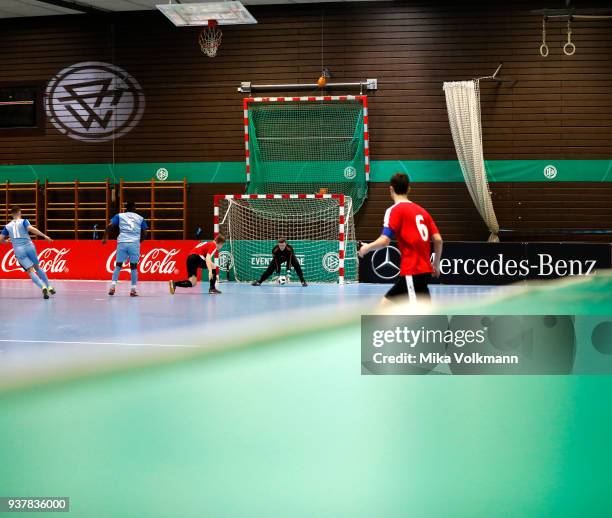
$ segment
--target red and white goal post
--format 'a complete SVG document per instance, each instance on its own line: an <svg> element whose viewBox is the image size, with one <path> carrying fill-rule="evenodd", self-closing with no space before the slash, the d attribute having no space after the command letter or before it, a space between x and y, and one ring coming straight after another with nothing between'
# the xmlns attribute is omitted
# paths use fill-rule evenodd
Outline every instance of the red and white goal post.
<svg viewBox="0 0 612 518"><path fill-rule="evenodd" d="M251 151L249 142L254 136L250 135L249 128L252 115L250 110L259 105L296 105L300 104L314 106L324 103L336 103L340 105L351 103L357 103L361 106L362 112L362 135L364 147L363 154L365 181L369 183L370 175L369 122L368 107L368 97L365 95L342 95L338 96L293 96L271 97L249 97L243 99L243 116L245 151L246 177L247 184L251 181ZM320 120L315 118L316 123L320 125ZM327 124L331 123L328 119ZM291 159L289 156L284 158Z"/></svg>
<svg viewBox="0 0 612 518"><path fill-rule="evenodd" d="M342 194L231 194L214 196L214 235L224 234L226 242L218 257L218 266L236 281L249 282L258 279L272 258L271 252L280 237L284 237L295 250L295 255L302 266L307 282L332 282L343 283L357 280L357 255L351 198Z"/></svg>

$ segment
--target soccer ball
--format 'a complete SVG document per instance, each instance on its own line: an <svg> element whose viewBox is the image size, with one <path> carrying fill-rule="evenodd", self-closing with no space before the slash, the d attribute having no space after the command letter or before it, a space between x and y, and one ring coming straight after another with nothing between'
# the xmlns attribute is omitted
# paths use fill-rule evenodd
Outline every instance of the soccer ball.
<svg viewBox="0 0 612 518"><path fill-rule="evenodd" d="M278 276L277 283L280 285L284 285L286 282L286 277L282 276L280 276L279 278Z"/></svg>

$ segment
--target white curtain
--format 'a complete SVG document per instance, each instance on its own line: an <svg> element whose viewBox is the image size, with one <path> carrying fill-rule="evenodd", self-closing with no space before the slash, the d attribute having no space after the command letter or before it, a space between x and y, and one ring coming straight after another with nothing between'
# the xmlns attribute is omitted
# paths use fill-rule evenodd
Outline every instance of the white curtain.
<svg viewBox="0 0 612 518"><path fill-rule="evenodd" d="M461 168L468 190L477 209L490 231L489 242L498 242L499 227L492 203L483 156L479 85L477 80L473 81L447 82L443 86L446 98L447 110L455 148Z"/></svg>

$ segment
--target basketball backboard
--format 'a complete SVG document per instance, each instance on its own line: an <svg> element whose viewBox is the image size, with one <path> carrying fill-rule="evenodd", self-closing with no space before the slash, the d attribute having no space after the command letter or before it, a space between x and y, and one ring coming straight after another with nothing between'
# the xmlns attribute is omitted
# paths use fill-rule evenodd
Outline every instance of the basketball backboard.
<svg viewBox="0 0 612 518"><path fill-rule="evenodd" d="M216 21L218 25L254 24L258 22L247 10L240 1L230 0L223 1L200 3L172 3L156 5L157 9L161 11L175 26L183 27L190 26L208 26L210 20Z"/></svg>

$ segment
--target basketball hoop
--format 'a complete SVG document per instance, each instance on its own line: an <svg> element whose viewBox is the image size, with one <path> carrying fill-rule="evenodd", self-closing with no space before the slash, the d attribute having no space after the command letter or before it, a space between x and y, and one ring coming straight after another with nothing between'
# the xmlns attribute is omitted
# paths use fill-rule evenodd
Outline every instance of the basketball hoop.
<svg viewBox="0 0 612 518"><path fill-rule="evenodd" d="M218 22L215 20L208 20L208 26L203 28L200 32L198 38L200 47L203 53L210 57L215 57L221 42L222 36L222 32L218 26Z"/></svg>

